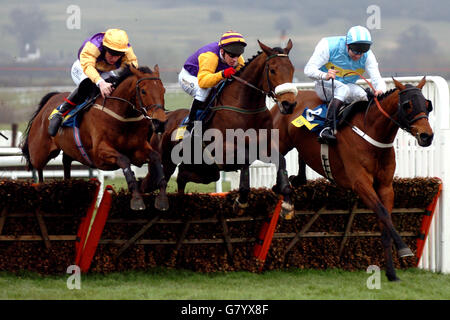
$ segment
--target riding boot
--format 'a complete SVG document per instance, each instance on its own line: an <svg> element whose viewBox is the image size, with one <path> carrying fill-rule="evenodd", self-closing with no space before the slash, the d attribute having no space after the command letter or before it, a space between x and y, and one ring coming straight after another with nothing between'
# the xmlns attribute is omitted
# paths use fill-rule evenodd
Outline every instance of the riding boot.
<svg viewBox="0 0 450 320"><path fill-rule="evenodd" d="M343 103L341 100L334 98L331 102L327 111L325 123L324 126L326 127L319 133L319 141L322 143L331 144L336 142L335 132L336 130L336 116L338 111Z"/></svg>
<svg viewBox="0 0 450 320"><path fill-rule="evenodd" d="M63 120L64 115L68 113L71 109L77 105L82 102L83 96L79 93L78 86L66 99L65 97L63 104L59 108L55 108L49 117L49 123L48 132L50 136L55 136Z"/></svg>
<svg viewBox="0 0 450 320"><path fill-rule="evenodd" d="M188 120L187 129L185 129L189 132L193 129L194 123L194 122L196 119L196 114L199 109L203 109L202 108L204 102L200 101L201 100L194 99L191 106Z"/></svg>

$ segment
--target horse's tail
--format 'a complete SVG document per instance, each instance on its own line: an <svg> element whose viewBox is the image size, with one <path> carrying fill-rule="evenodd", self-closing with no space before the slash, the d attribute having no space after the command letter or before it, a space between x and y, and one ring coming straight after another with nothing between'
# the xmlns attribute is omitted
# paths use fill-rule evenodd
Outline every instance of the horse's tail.
<svg viewBox="0 0 450 320"><path fill-rule="evenodd" d="M24 159L25 158L27 162L28 169L31 170L33 169L30 159L29 146L28 142L29 134L30 129L34 120L41 110L51 97L59 93L60 92L51 92L47 94L46 94L41 100L38 106L38 108L32 116L23 134L22 139L20 145Z"/></svg>

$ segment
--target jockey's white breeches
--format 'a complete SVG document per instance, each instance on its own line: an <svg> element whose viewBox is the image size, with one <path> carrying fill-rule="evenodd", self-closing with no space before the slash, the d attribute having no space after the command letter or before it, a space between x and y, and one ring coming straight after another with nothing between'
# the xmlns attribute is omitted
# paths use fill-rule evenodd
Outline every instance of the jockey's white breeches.
<svg viewBox="0 0 450 320"><path fill-rule="evenodd" d="M346 103L350 103L354 101L367 100L367 94L363 88L356 84L349 83L345 84L337 80L334 80L334 97ZM325 101L329 101L333 98L332 93L332 79L328 80L319 80L315 81L315 90L318 95L321 99Z"/></svg>
<svg viewBox="0 0 450 320"><path fill-rule="evenodd" d="M192 75L183 68L182 68L178 76L178 82L182 89L191 96L193 97L197 100L204 102L207 98L211 90L211 88L204 89L199 87L197 77Z"/></svg>

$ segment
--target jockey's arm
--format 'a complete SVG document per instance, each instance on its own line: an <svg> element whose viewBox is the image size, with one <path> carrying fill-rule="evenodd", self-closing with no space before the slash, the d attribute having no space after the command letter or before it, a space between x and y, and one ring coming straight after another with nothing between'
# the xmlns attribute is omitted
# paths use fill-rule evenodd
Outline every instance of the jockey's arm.
<svg viewBox="0 0 450 320"><path fill-rule="evenodd" d="M96 63L97 59L101 54L99 50L95 45L90 42L87 42L80 54L79 60L84 73L92 82L98 85L98 82L102 79L99 73L96 69Z"/></svg>
<svg viewBox="0 0 450 320"><path fill-rule="evenodd" d="M327 73L320 70L320 68L328 62L330 57L329 48L327 39L323 38L319 42L316 46L313 54L310 58L304 69L304 72L306 76L314 80L323 80L327 79Z"/></svg>
<svg viewBox="0 0 450 320"><path fill-rule="evenodd" d="M378 63L372 51L371 50L368 52L368 56L365 64L365 68L371 80L375 90L374 94L377 95L381 94L386 91L386 84L381 75L378 67Z"/></svg>
<svg viewBox="0 0 450 320"><path fill-rule="evenodd" d="M204 89L213 87L219 83L220 81L224 79L221 71L215 72L218 65L219 57L212 52L206 52L199 55L198 59L199 63L199 70L197 75L199 87Z"/></svg>

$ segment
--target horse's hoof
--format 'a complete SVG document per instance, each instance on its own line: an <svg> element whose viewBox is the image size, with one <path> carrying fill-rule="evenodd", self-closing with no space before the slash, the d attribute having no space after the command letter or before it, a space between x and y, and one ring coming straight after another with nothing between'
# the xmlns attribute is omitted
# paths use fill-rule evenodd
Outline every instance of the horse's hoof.
<svg viewBox="0 0 450 320"><path fill-rule="evenodd" d="M155 199L155 208L160 211L167 211L169 208L169 203L167 195L164 195L158 194Z"/></svg>
<svg viewBox="0 0 450 320"><path fill-rule="evenodd" d="M132 210L137 211L141 211L146 209L146 207L142 198L132 198L131 201L130 206Z"/></svg>
<svg viewBox="0 0 450 320"><path fill-rule="evenodd" d="M414 256L414 255L410 248L408 247L404 247L406 248L403 248L399 250L398 251L398 256L401 258L407 257Z"/></svg>
<svg viewBox="0 0 450 320"><path fill-rule="evenodd" d="M402 280L395 275L393 276L391 275L387 275L388 281L393 282L398 282Z"/></svg>
<svg viewBox="0 0 450 320"><path fill-rule="evenodd" d="M297 188L306 184L306 180L301 178L298 176L291 175L289 178L289 180L293 188Z"/></svg>
<svg viewBox="0 0 450 320"><path fill-rule="evenodd" d="M285 220L292 220L295 214L294 205L286 202L283 202L281 207L280 216Z"/></svg>
<svg viewBox="0 0 450 320"><path fill-rule="evenodd" d="M243 204L238 201L238 199L237 198L233 204L233 211L237 216L241 216L245 213L247 206L248 208L248 203L243 203Z"/></svg>

